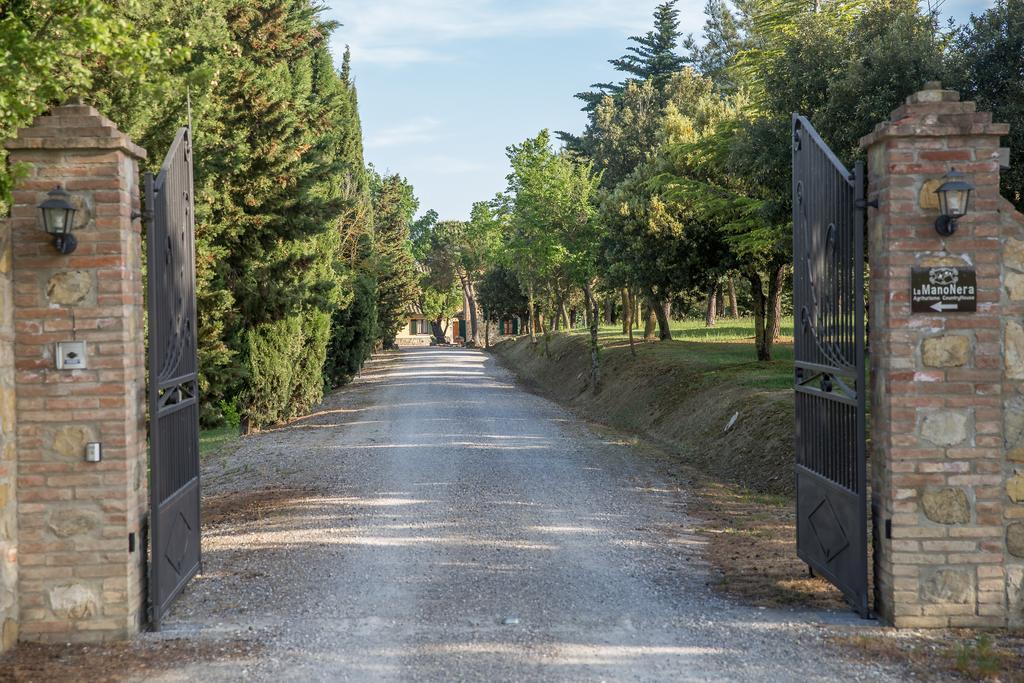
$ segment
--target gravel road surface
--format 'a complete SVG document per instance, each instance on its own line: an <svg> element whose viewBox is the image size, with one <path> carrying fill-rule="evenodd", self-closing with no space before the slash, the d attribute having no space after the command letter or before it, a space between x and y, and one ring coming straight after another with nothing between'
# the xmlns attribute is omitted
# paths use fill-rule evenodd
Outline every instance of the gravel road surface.
<svg viewBox="0 0 1024 683"><path fill-rule="evenodd" d="M636 452L625 439L588 427L551 402L522 390L490 356L474 350L424 348L376 358L357 382L328 398L314 414L282 429L247 439L236 453L215 458L204 467L208 511L204 531L204 572L178 601L161 632L146 637L225 642L225 656L157 675L149 680L382 681L768 681L903 680L902 671L846 661L823 642L828 634L868 627L852 616L760 610L736 604L710 591L711 571L701 560L701 542L685 512L686 495L652 458Z"/></svg>

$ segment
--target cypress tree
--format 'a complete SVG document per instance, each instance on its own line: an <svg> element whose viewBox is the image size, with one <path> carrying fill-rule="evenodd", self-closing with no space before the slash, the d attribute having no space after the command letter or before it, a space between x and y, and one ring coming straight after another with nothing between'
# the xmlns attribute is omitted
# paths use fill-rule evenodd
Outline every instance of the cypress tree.
<svg viewBox="0 0 1024 683"><path fill-rule="evenodd" d="M376 255L378 332L384 349L394 348L397 331L404 321L410 305L416 300L418 293L418 275L411 249L410 228L418 203L413 194L413 188L400 176L395 174L382 177L371 169L371 180L374 215L374 234Z"/></svg>

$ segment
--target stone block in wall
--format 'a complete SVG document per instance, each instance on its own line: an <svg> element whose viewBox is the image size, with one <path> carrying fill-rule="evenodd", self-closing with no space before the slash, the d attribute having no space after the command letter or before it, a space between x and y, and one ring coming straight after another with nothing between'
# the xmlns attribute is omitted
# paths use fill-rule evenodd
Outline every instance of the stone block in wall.
<svg viewBox="0 0 1024 683"><path fill-rule="evenodd" d="M964 335L945 335L937 337L927 338L922 343L922 361L925 366L938 368L943 367L961 367L969 364L972 353L971 339Z"/></svg>
<svg viewBox="0 0 1024 683"><path fill-rule="evenodd" d="M963 411L947 410L935 410L922 413L920 433L923 438L935 445L945 447L960 445L967 441L970 435L971 420L969 415Z"/></svg>
<svg viewBox="0 0 1024 683"><path fill-rule="evenodd" d="M1008 460L1018 462L1024 462L1024 396L1015 395L1006 400L1004 407L1004 440Z"/></svg>
<svg viewBox="0 0 1024 683"><path fill-rule="evenodd" d="M965 491L958 488L944 488L935 490L926 490L921 497L922 511L927 519L935 523L948 525L959 524L968 524L971 520L971 502Z"/></svg>
<svg viewBox="0 0 1024 683"><path fill-rule="evenodd" d="M1006 545L1008 553L1017 558L1024 558L1024 522L1015 522L1007 525L1006 536Z"/></svg>
<svg viewBox="0 0 1024 683"><path fill-rule="evenodd" d="M972 573L964 569L952 569L945 568L932 571L922 577L920 594L923 601L930 604L945 604L966 605L973 601L976 590Z"/></svg>

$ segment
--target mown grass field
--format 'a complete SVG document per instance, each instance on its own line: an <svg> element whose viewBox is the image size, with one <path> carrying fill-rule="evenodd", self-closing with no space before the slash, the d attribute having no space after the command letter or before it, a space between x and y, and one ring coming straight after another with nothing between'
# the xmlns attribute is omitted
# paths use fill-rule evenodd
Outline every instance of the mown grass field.
<svg viewBox="0 0 1024 683"><path fill-rule="evenodd" d="M684 367L693 374L703 375L709 383L729 379L741 386L753 389L787 389L793 385L793 318L787 317L782 320L780 337L773 346L773 360L767 363L757 362L754 343L754 324L752 318L721 318L715 327L707 328L703 319L675 321L671 326L673 341L664 343L644 344L641 329L634 329L634 341L638 348L644 346L644 353L661 362ZM602 325L599 334L602 347L609 349L628 348L628 337L622 333L620 325ZM571 331L575 335L588 335L586 328Z"/></svg>

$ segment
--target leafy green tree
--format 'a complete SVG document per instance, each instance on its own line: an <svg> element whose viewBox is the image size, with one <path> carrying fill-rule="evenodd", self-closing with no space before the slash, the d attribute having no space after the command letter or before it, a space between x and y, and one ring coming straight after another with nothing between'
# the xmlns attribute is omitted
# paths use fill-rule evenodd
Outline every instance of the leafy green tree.
<svg viewBox="0 0 1024 683"><path fill-rule="evenodd" d="M506 264L516 273L527 295L529 311L529 328L532 343L536 343L538 331L542 331L538 314L538 300L544 285L553 279L562 262L563 254L555 233L551 228L550 178L555 172L553 168L556 159L549 134L546 130L518 145L511 145L505 150L513 171L507 176L508 186L500 206L500 213L508 218L505 233L504 256Z"/></svg>
<svg viewBox="0 0 1024 683"><path fill-rule="evenodd" d="M463 291L454 278L449 277L446 282L439 283L428 271L421 276L419 307L422 312L431 321L432 335L437 343L442 344L447 342L447 325L449 320L456 315L463 305Z"/></svg>
<svg viewBox="0 0 1024 683"><path fill-rule="evenodd" d="M502 265L498 265L487 272L481 280L478 290L479 301L484 314L486 328L485 337L485 345L489 346L489 335L490 323L512 318L526 319L528 312L528 302L514 271Z"/></svg>
<svg viewBox="0 0 1024 683"><path fill-rule="evenodd" d="M667 125L667 120L680 117L682 112L687 112L698 118L712 117L720 107L721 97L716 93L713 82L688 68L674 74L659 90L651 80L640 83L630 83L616 98L606 97L598 107L582 139L589 156L603 173L603 186L607 189L613 188L644 162L652 159L661 145L678 131ZM705 111L694 111L698 106Z"/></svg>
<svg viewBox="0 0 1024 683"><path fill-rule="evenodd" d="M440 293L448 291L447 282L457 281L461 288L469 326L467 343L474 345L479 344L479 315L476 288L490 263L494 261L501 229L500 218L493 212L488 202L478 202L473 205L470 221L440 221L426 225L420 222L416 226L418 249L425 252L424 261L437 283L436 291Z"/></svg>
<svg viewBox="0 0 1024 683"><path fill-rule="evenodd" d="M1013 202L1018 210L1024 209L1024 167L1019 161L1024 155L1024 29L1024 4L1013 0L996 0L993 7L971 17L967 25L961 28L954 41L950 66L952 85L960 90L964 99L976 101L980 111L992 111L996 121L1010 123L1008 142L1011 152L1012 167L1001 174L1001 193Z"/></svg>
<svg viewBox="0 0 1024 683"><path fill-rule="evenodd" d="M108 1L104 0L0 0L0 141L12 137L18 128L28 125L33 118L71 95L89 93L97 83L97 65L104 63L138 81L147 80L149 71L175 49L163 43L154 31L140 29L129 20L127 14L139 10L140 4L135 0ZM6 153L0 146L0 213L4 212L15 177L5 163Z"/></svg>
<svg viewBox="0 0 1024 683"><path fill-rule="evenodd" d="M602 177L594 173L593 162L584 162L567 152L556 152L552 147L549 133L544 129L537 136L507 150L513 171L508 178L507 203L511 211L506 249L510 257L508 263L525 285L531 316L535 317L536 292L543 282L552 283L559 295L559 285L565 283L583 288L590 311L592 364L592 387L600 384L597 334L600 317L600 307L595 293L601 226L594 220L596 195ZM535 339L535 319L531 323L531 336Z"/></svg>
<svg viewBox="0 0 1024 683"><path fill-rule="evenodd" d="M916 0L838 0L814 4L785 0L743 0L738 21L744 32L744 46L737 58L736 73L752 96L752 104L718 125L713 133L676 149L674 179L663 178L662 192L674 201L687 205L705 222L724 231L738 267L750 284L753 301L758 358L767 361L780 326L782 301L792 259L792 235L790 197L790 115L794 110L808 115L835 151L848 159L858 153L857 140L885 117L906 95L940 72L943 48L933 14L922 12Z"/></svg>

